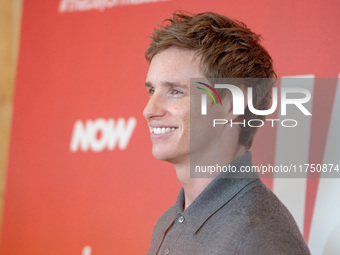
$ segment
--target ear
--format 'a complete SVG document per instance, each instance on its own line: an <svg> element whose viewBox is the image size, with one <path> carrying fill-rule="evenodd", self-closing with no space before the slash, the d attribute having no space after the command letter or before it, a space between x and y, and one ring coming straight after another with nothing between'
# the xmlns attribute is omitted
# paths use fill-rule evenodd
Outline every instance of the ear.
<svg viewBox="0 0 340 255"><path fill-rule="evenodd" d="M238 119L243 116L248 105L248 91L246 86L240 85L242 86L235 87L227 93L222 101L223 103L223 107L225 110L225 115L226 119L233 120L234 120Z"/></svg>

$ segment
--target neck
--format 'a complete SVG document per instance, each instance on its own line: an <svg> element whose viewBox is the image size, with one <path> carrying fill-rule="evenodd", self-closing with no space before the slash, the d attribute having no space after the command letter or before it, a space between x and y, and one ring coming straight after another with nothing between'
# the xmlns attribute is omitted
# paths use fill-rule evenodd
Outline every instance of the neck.
<svg viewBox="0 0 340 255"><path fill-rule="evenodd" d="M185 211L198 196L208 185L208 184L214 180L214 178L190 178L190 160L185 163L174 164L176 171L177 177L181 183L183 187L185 196L185 202L184 209ZM223 162L224 165L228 165L234 160L246 153L246 150L244 146L237 146L234 151L229 151L229 155L225 155Z"/></svg>
<svg viewBox="0 0 340 255"><path fill-rule="evenodd" d="M184 191L185 201L184 210L186 210L197 197L208 185L214 178L190 178L190 164L185 165L175 166L177 176L183 187Z"/></svg>

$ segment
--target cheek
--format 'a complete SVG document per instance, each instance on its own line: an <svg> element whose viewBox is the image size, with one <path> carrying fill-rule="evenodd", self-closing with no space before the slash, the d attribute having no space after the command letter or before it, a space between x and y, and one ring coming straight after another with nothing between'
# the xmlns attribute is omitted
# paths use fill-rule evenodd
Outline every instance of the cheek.
<svg viewBox="0 0 340 255"><path fill-rule="evenodd" d="M185 128L188 127L190 127L190 105L185 104L180 107L177 112L179 114L175 117L177 117Z"/></svg>
<svg viewBox="0 0 340 255"><path fill-rule="evenodd" d="M185 144L189 145L191 129L190 131L190 111L188 110L186 111L182 111L180 116L181 116L182 134L182 138Z"/></svg>
<svg viewBox="0 0 340 255"><path fill-rule="evenodd" d="M169 107L168 110L171 115L181 123L190 121L190 104L189 100L184 100L175 103L171 105L171 110Z"/></svg>

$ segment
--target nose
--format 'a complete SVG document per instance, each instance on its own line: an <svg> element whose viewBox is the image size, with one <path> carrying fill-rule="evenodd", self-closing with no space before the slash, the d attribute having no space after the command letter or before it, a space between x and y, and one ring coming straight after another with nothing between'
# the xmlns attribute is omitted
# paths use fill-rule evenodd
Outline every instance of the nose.
<svg viewBox="0 0 340 255"><path fill-rule="evenodd" d="M147 119L145 120L149 120L152 118L160 117L164 116L165 112L165 105L166 105L162 96L156 93L150 97L150 98L143 112L143 116Z"/></svg>

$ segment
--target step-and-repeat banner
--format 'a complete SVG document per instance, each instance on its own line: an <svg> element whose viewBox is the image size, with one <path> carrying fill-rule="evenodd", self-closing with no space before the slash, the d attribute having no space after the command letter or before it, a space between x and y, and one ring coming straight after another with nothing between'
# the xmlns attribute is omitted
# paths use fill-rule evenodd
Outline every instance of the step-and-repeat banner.
<svg viewBox="0 0 340 255"><path fill-rule="evenodd" d="M151 154L151 145L148 128L142 114L148 98L144 83L148 67L143 55L150 41L149 37L154 27L177 10L185 10L194 13L209 11L217 12L244 22L254 31L262 35L264 45L273 57L276 71L280 77L309 77L313 88L313 114L306 132L301 134L302 140L296 139L289 141L291 148L303 150L306 164L322 164L326 158L340 159L339 136L340 92L336 84L325 86L316 86L312 81L322 77L338 78L340 71L339 1L266 1L243 0L239 1L119 0L37 0L24 2L19 59L17 73L12 128L0 253L5 255L32 254L94 255L115 254L146 254L154 224L160 215L175 202L180 186L172 166L154 159ZM339 254L340 224L340 178L268 178L263 180L280 198L291 211L313 254ZM255 163L264 162L275 164L287 159L290 154L279 153L277 145L288 141L282 138L282 129L275 127L259 130L252 150Z"/></svg>

